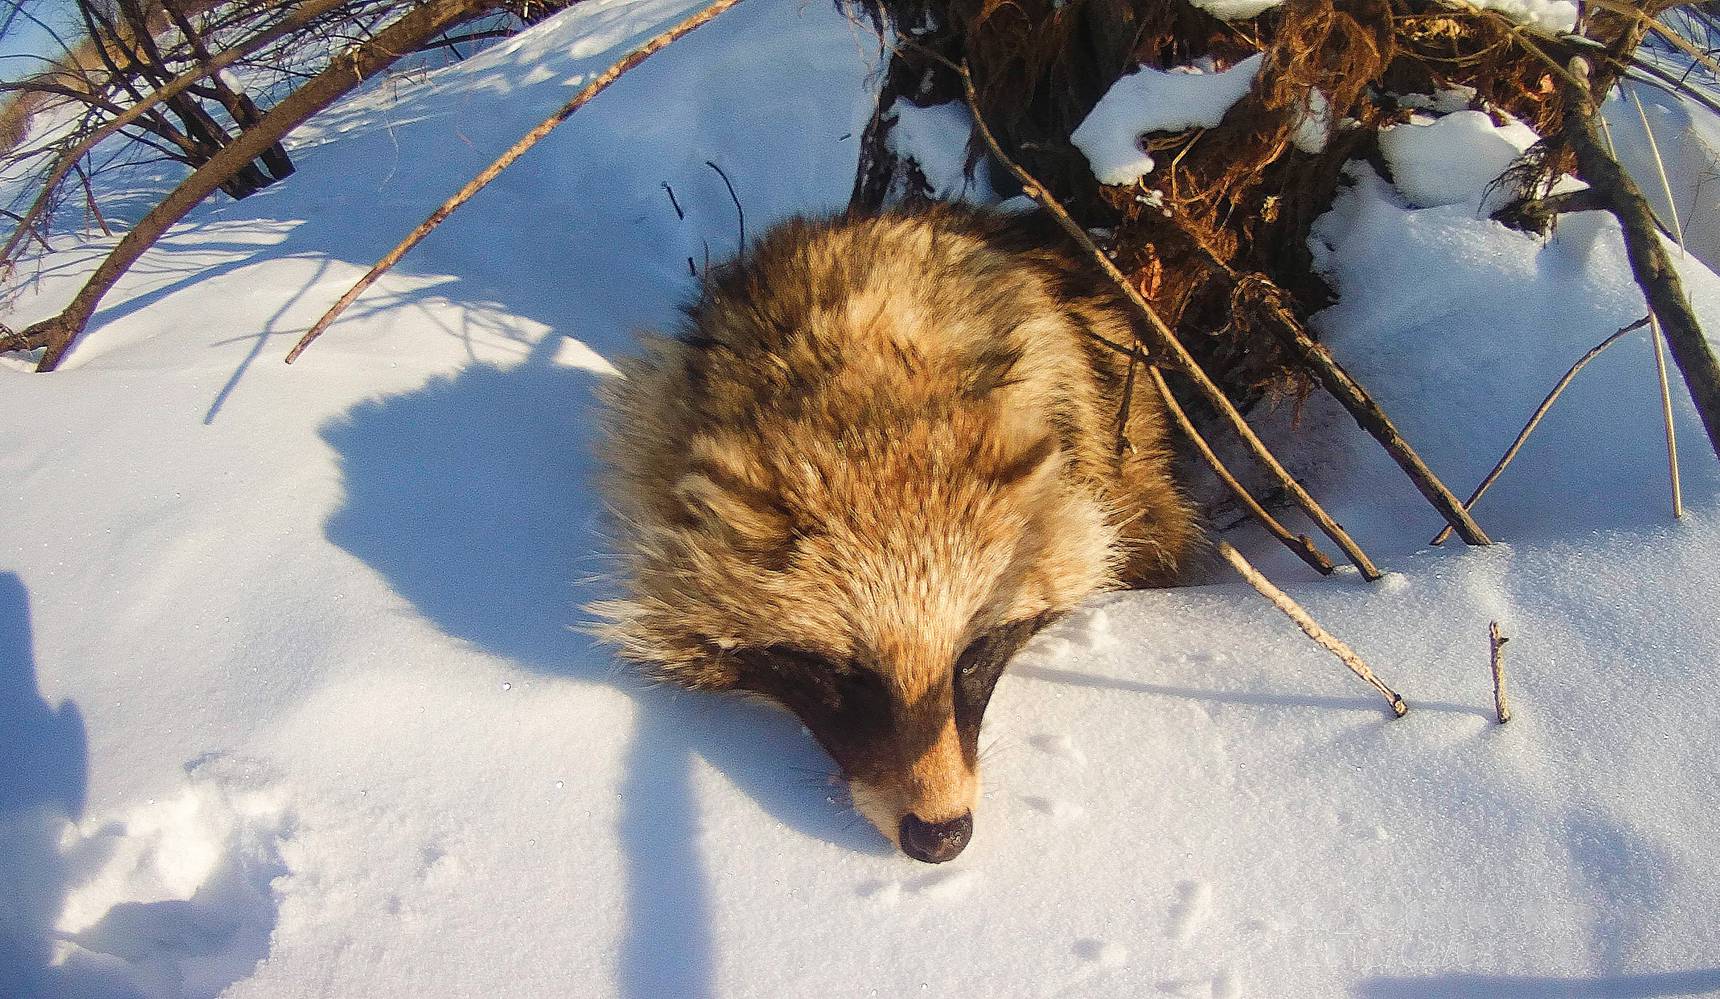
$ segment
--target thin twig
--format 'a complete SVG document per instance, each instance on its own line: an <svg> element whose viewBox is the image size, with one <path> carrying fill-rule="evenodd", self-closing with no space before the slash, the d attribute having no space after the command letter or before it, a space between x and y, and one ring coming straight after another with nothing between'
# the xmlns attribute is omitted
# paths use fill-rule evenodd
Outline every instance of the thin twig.
<svg viewBox="0 0 1720 999"><path fill-rule="evenodd" d="M1350 536L1288 472L1264 444L1233 405L1154 310L1041 182L1006 154L984 119L971 75L966 64L948 63L960 78L975 127L995 158L1011 172L1033 200L1037 201L1076 244L1080 246L1117 287L1145 322L1144 327L1153 342L1144 345L1159 355L1169 357L1224 418L1252 452L1299 505L1344 552L1366 580L1378 580L1382 574Z"/></svg>
<svg viewBox="0 0 1720 999"><path fill-rule="evenodd" d="M1683 511L1675 429L1662 332L1658 318L1650 313L1651 335L1667 450L1672 508L1675 519L1681 518ZM1676 240L1682 252L1686 249L1684 231L1663 158L1648 116L1635 90L1627 88L1621 82L1621 89L1627 89L1644 130L1654 161ZM1610 151L1616 155L1609 131L1606 135Z"/></svg>
<svg viewBox="0 0 1720 999"><path fill-rule="evenodd" d="M1720 102L1677 77L1633 55L1628 68L1654 77L1654 81L1645 81L1632 76L1635 81L1658 85L1663 89L1700 105L1716 114L1720 114Z"/></svg>
<svg viewBox="0 0 1720 999"><path fill-rule="evenodd" d="M1649 324L1651 318L1646 316L1614 332L1578 359L1555 385L1535 411L1527 423L1493 469L1476 488L1464 505L1466 509L1472 508L1487 491L1518 453L1530 435L1562 392L1586 365L1623 337ZM1449 537L1453 529L1449 525L1432 538L1431 545L1442 545Z"/></svg>
<svg viewBox="0 0 1720 999"><path fill-rule="evenodd" d="M737 255L744 254L746 247L746 230L744 210L733 185L725 171L715 161L707 160L706 165L715 171L721 178L725 184L737 211L739 234L739 246Z"/></svg>
<svg viewBox="0 0 1720 999"><path fill-rule="evenodd" d="M1298 625L1306 635L1334 655L1359 677L1380 692L1396 717L1403 717L1408 709L1402 697L1378 679L1368 665L1352 648L1323 629L1306 610L1268 580L1238 551L1227 542L1219 541L1216 548L1225 559L1253 588Z"/></svg>
<svg viewBox="0 0 1720 999"><path fill-rule="evenodd" d="M1148 368L1166 408L1182 431L1216 475L1231 491L1258 522L1294 554L1324 576L1334 572L1333 562L1319 550L1308 536L1293 534L1255 499L1234 476L1194 425L1174 396L1158 367Z"/></svg>
<svg viewBox="0 0 1720 999"><path fill-rule="evenodd" d="M104 236L111 236L112 233L99 208L88 176L81 166L74 166L74 170L81 182L85 198L86 207L90 215L94 217Z"/></svg>
<svg viewBox="0 0 1720 999"><path fill-rule="evenodd" d="M1662 331L1657 317L1651 314L1651 340L1657 372L1657 376L1667 450L1672 511L1675 519L1681 519L1683 514L1681 480L1677 451L1677 443Z"/></svg>
<svg viewBox="0 0 1720 999"><path fill-rule="evenodd" d="M1126 452L1133 453L1133 446L1127 435L1128 424L1130 420L1138 368L1142 361L1139 345L1135 345L1130 352L1117 421L1117 427L1115 451L1120 459Z"/></svg>
<svg viewBox="0 0 1720 999"><path fill-rule="evenodd" d="M1503 649L1509 639L1503 635L1497 621L1492 621L1489 626L1490 644L1490 663L1497 720L1501 725L1511 721L1511 714L1507 701L1504 674Z"/></svg>
<svg viewBox="0 0 1720 999"><path fill-rule="evenodd" d="M0 215L13 221L19 225L22 232L26 232L41 246L44 251L52 252L52 248L34 225L27 225L23 216L9 210L0 210ZM8 274L15 263L11 259L0 257L0 270Z"/></svg>
<svg viewBox="0 0 1720 999"><path fill-rule="evenodd" d="M601 74L565 104L507 149L499 157L452 196L379 261L309 329L287 355L286 362L291 363L338 318L351 303L457 209L467 202L521 156L622 75L661 49L713 19L737 4L741 0L717 0L713 3L652 38Z"/></svg>
<svg viewBox="0 0 1720 999"><path fill-rule="evenodd" d="M1612 12L1636 19L1715 74L1720 76L1720 61L1713 55L1686 39L1662 21L1618 0L1589 0L1594 3Z"/></svg>
<svg viewBox="0 0 1720 999"><path fill-rule="evenodd" d="M1667 203L1672 233L1681 250L1686 247L1682 224L1659 145L1645 110L1635 90L1627 88L1621 83L1620 88L1628 93L1639 116L1656 168L1662 191ZM1617 159L1617 154L1609 130L1605 134L1609 152ZM1604 116L1600 123L1605 127Z"/></svg>

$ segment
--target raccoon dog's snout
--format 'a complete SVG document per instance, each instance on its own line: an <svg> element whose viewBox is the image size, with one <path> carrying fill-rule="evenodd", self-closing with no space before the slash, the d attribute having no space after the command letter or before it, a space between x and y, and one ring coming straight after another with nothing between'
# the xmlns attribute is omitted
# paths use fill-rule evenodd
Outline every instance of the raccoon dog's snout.
<svg viewBox="0 0 1720 999"><path fill-rule="evenodd" d="M980 722L1008 659L1038 627L1104 589L1169 583L1196 533L1192 512L1173 480L1162 405L1150 380L1101 345L1135 342L1134 319L1109 281L1067 250L1045 220L940 205L920 211L789 220L761 236L737 261L711 268L678 336L654 338L605 385L607 494L618 526L620 598L591 608L608 621L602 632L629 657L688 687L746 692L793 711L843 770L855 809L912 858L937 863L957 857L973 837Z"/></svg>
<svg viewBox="0 0 1720 999"><path fill-rule="evenodd" d="M905 815L900 824L899 841L904 853L916 860L934 864L943 863L953 859L963 851L972 835L973 823L971 811L954 819L939 823L927 823L914 814Z"/></svg>

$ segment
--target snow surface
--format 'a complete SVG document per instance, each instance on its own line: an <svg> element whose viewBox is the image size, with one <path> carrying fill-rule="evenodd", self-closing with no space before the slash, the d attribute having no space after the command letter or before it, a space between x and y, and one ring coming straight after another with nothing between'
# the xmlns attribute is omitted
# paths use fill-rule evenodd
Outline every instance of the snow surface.
<svg viewBox="0 0 1720 999"><path fill-rule="evenodd" d="M1218 125L1230 108L1250 91L1264 57L1258 53L1221 72L1202 72L1191 66L1167 71L1144 67L1114 83L1070 137L1074 145L1085 155L1095 176L1106 185L1132 184L1154 169L1154 161L1142 145L1142 136L1154 132L1175 132Z"/></svg>
<svg viewBox="0 0 1720 999"><path fill-rule="evenodd" d="M1712 269L1720 269L1720 118L1685 100L1654 87L1632 82L1626 84L1626 95L1615 94L1604 106L1603 112L1620 158L1665 224L1682 230L1687 250ZM1660 178L1663 167L1667 175L1665 184Z"/></svg>
<svg viewBox="0 0 1720 999"><path fill-rule="evenodd" d="M1324 150L1333 126L1329 96L1319 89L1310 89L1302 115L1291 137L1293 144L1304 153L1317 154Z"/></svg>
<svg viewBox="0 0 1720 999"><path fill-rule="evenodd" d="M1464 109L1432 119L1416 114L1410 122L1380 130L1379 149L1391 170L1394 184L1412 204L1425 208L1467 203L1473 211L1491 210L1510 202L1519 192L1515 186L1499 183L1509 168L1539 137L1527 126L1513 119L1497 126L1486 112Z"/></svg>
<svg viewBox="0 0 1720 999"><path fill-rule="evenodd" d="M826 6L752 0L631 72L427 240L291 369L278 363L298 331L463 179L631 45L686 9L667 0L590 0L500 48L445 70L384 81L316 121L297 143L298 176L243 202L205 206L126 278L59 374L0 370L0 414L14 430L0 465L0 995L115 996L967 995L1364 997L1696 995L1720 991L1719 729L1706 705L1720 675L1720 627L1712 597L1720 554L1720 472L1683 395L1677 401L1688 515L1668 517L1652 363L1641 338L1628 338L1586 370L1476 513L1502 545L1424 550L1439 521L1379 450L1319 397L1281 437L1299 472L1390 572L1380 584L1316 576L1245 525L1229 535L1409 698L1403 721L1245 587L1214 572L1203 586L1105 597L1035 640L1000 687L985 729L987 791L972 847L935 869L899 857L824 782L831 766L790 717L733 700L650 687L568 626L603 588L602 516L590 489L591 393L640 327L666 324L694 266L732 251L740 222L710 159L734 179L750 235L789 213L836 209L846 200L877 48ZM1569 361L1642 311L1609 220L1574 215L1543 242L1478 218L1464 203L1421 208L1363 166L1310 244L1343 300L1317 317L1324 336L1455 489L1476 482ZM95 265L100 246L50 256L7 322L51 314ZM1515 721L1491 722L1485 628L1503 622ZM1720 282L1692 256L1679 265L1706 323L1720 329Z"/></svg>

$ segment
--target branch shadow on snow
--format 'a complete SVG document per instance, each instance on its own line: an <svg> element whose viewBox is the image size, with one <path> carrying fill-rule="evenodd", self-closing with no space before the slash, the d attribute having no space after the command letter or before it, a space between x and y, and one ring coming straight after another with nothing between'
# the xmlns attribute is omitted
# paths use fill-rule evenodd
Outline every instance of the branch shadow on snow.
<svg viewBox="0 0 1720 999"><path fill-rule="evenodd" d="M0 995L40 994L52 976L52 943L56 922L66 894L67 870L57 845L64 826L82 817L87 787L87 742L81 712L69 701L53 709L42 697L36 681L27 591L17 575L0 572L0 887L9 898L0 904Z"/></svg>
<svg viewBox="0 0 1720 999"><path fill-rule="evenodd" d="M621 843L627 854L630 914L621 961L623 986L630 996L697 995L712 993L711 875L699 846L700 820L693 778L697 759L706 760L779 821L807 835L862 852L887 853L882 838L829 801L830 789L807 776L834 767L788 715L742 701L651 686L575 626L586 618L578 605L604 595L604 517L593 489L592 391L599 375L552 361L562 337L551 334L513 367L474 364L413 391L361 404L321 431L338 455L345 492L343 503L324 525L328 539L373 567L424 616L448 635L553 679L614 686L636 699L638 711L622 783Z"/></svg>

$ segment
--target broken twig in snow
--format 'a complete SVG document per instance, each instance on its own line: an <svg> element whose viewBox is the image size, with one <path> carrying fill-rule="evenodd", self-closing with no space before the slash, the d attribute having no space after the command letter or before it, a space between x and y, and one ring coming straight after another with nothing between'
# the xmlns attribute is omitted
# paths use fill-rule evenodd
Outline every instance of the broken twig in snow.
<svg viewBox="0 0 1720 999"><path fill-rule="evenodd" d="M338 318L350 304L456 210L485 187L521 156L622 75L661 49L703 25L737 4L741 0L717 0L711 4L647 41L601 74L565 104L507 149L494 161L445 202L392 250L380 260L309 329L287 355L286 363L291 363Z"/></svg>
<svg viewBox="0 0 1720 999"><path fill-rule="evenodd" d="M1492 621L1489 626L1490 644L1490 665L1492 678L1497 721L1501 724L1507 723L1512 717L1506 700L1505 683L1503 669L1503 647L1510 640L1503 636L1498 621Z"/></svg>
<svg viewBox="0 0 1720 999"><path fill-rule="evenodd" d="M1298 625L1306 635L1334 655L1359 677L1371 685L1384 696L1394 715L1401 718L1407 713L1407 705L1399 695L1377 678L1370 668L1352 648L1323 629L1306 610L1268 580L1238 551L1227 542L1219 541L1216 546L1220 554L1253 588Z"/></svg>
<svg viewBox="0 0 1720 999"><path fill-rule="evenodd" d="M1323 575L1334 572L1333 562L1306 536L1293 534L1257 501L1233 475L1199 432L1175 398L1162 374L1155 365L1147 368L1167 409L1179 427L1214 472L1264 528L1307 564Z"/></svg>
<svg viewBox="0 0 1720 999"><path fill-rule="evenodd" d="M1142 319L1152 341L1144 345L1175 362L1208 402L1223 416L1254 455L1266 467L1306 513L1338 545L1367 581L1379 580L1381 573L1355 541L1283 467L1221 390L1202 369L1169 327L1077 222L1068 213L1046 187L1004 151L984 119L968 66L950 63L939 54L927 52L947 64L959 75L976 130L995 158L1020 182L1028 196L1040 204L1063 230L1117 286Z"/></svg>
<svg viewBox="0 0 1720 999"><path fill-rule="evenodd" d="M1614 332L1578 359L1551 390L1505 453L1464 504L1465 508L1473 507L1502 473L1520 450L1530 435L1560 395L1580 371L1591 361L1623 337L1649 324L1651 318L1646 316ZM1452 529L1449 525L1431 539L1431 545L1442 545L1450 536Z"/></svg>

